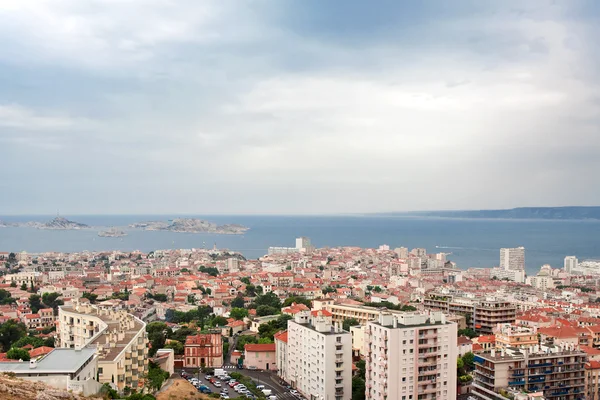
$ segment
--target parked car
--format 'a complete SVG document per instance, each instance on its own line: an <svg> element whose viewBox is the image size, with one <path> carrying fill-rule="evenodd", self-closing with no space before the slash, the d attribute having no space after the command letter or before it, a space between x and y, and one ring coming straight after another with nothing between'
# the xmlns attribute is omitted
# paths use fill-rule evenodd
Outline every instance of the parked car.
<svg viewBox="0 0 600 400"><path fill-rule="evenodd" d="M206 375L205 378L206 380L210 380L212 377L212 375Z"/></svg>
<svg viewBox="0 0 600 400"><path fill-rule="evenodd" d="M256 388L260 390L264 389L266 387L263 385L257 385Z"/></svg>
<svg viewBox="0 0 600 400"><path fill-rule="evenodd" d="M222 386L221 382L217 381L216 381L212 384L216 387L220 387L219 388Z"/></svg>
<svg viewBox="0 0 600 400"><path fill-rule="evenodd" d="M230 397L226 394L222 394L220 395L221 399L229 399Z"/></svg>

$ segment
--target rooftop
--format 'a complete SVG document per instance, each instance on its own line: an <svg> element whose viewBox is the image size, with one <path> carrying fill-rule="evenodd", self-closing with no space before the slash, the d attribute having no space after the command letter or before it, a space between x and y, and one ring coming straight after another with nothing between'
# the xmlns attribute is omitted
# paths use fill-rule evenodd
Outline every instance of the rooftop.
<svg viewBox="0 0 600 400"><path fill-rule="evenodd" d="M96 348L84 348L80 350L61 348L57 348L38 361L35 369L30 368L30 362L0 362L0 372L31 373L35 372L36 374L45 373L74 373L82 367L82 365L95 355Z"/></svg>

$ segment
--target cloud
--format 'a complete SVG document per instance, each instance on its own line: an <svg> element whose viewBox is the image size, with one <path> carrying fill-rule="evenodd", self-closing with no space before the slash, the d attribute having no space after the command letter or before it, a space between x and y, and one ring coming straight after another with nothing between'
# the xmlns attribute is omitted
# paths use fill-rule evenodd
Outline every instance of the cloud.
<svg viewBox="0 0 600 400"><path fill-rule="evenodd" d="M489 3L474 1L401 3L382 1L377 7L360 1L239 3L151 0L35 0L30 2L6 1L0 7L0 86L0 142L9 155L0 162L0 182L10 182L27 194L33 181L59 203L50 207L72 212L287 213L357 212L434 208L473 208L592 203L600 201L600 189L591 180L600 170L596 155L600 148L597 55L597 25L591 16L598 11L584 2ZM45 212L45 203L8 201L0 205L5 212ZM98 200L117 188L128 188L109 202ZM63 152L59 163L49 150ZM151 187L153 195L139 196Z"/></svg>

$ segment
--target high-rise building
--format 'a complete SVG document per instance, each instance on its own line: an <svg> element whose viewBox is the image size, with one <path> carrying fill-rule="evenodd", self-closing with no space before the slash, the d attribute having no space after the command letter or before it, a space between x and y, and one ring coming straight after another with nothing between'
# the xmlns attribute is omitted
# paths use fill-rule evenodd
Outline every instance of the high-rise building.
<svg viewBox="0 0 600 400"><path fill-rule="evenodd" d="M310 312L304 311L297 313L294 320L288 321L287 368L287 376L292 386L308 399L315 400L327 399L332 400L348 400L352 398L352 339L350 333L342 329L340 323L332 324L330 313L324 310Z"/></svg>
<svg viewBox="0 0 600 400"><path fill-rule="evenodd" d="M241 271L239 265L240 261L238 258L233 257L227 259L227 267L228 273L233 273Z"/></svg>
<svg viewBox="0 0 600 400"><path fill-rule="evenodd" d="M512 393L523 393L542 392L546 399L569 400L576 400L585 399L585 372L586 354L573 345L558 346L554 345L536 345L527 349L507 348L500 351L493 350L488 353L481 353L475 356L475 377L471 391L479 397L488 400L503 400Z"/></svg>
<svg viewBox="0 0 600 400"><path fill-rule="evenodd" d="M499 267L508 270L525 270L525 247L519 247L517 248L500 248L500 263Z"/></svg>
<svg viewBox="0 0 600 400"><path fill-rule="evenodd" d="M578 260L576 256L566 256L564 260L564 268L565 272L570 273L578 268Z"/></svg>
<svg viewBox="0 0 600 400"><path fill-rule="evenodd" d="M307 237L298 237L300 238L296 238L296 249L299 251L303 251L308 252L311 248L311 242L309 238Z"/></svg>
<svg viewBox="0 0 600 400"><path fill-rule="evenodd" d="M438 400L456 399L457 372L456 367L458 353L457 346L457 325L447 321L441 312L426 313L380 314L378 320L368 322L365 335L366 367L366 399L378 400L403 399Z"/></svg>

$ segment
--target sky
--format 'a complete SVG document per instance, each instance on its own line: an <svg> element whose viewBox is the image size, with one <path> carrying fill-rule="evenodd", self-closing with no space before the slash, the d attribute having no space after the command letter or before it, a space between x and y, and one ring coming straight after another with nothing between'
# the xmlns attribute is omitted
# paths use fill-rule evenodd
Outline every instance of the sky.
<svg viewBox="0 0 600 400"><path fill-rule="evenodd" d="M413 1L311 0L238 1L154 0L1 0L0 13L0 214L134 214L319 214L600 204L600 5L594 0Z"/></svg>

